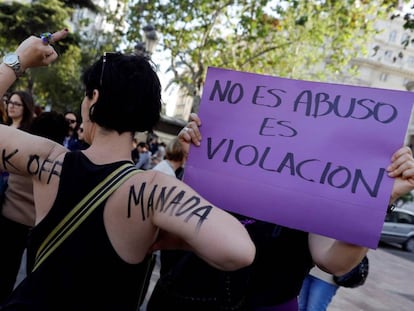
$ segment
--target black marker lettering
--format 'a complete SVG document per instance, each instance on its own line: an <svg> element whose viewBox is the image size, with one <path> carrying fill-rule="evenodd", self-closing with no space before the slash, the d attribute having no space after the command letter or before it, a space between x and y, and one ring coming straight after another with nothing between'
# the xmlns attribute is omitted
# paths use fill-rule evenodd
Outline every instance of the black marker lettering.
<svg viewBox="0 0 414 311"><path fill-rule="evenodd" d="M200 217L197 223L196 230L198 232L202 224L207 218L208 215L212 209L212 206L206 205L208 206L204 206L197 208L193 211L185 218L185 222L187 222L194 216Z"/></svg>
<svg viewBox="0 0 414 311"><path fill-rule="evenodd" d="M15 150L7 155L6 154L6 150L3 149L2 154L2 164L5 170L7 170L7 167L10 166L16 169L17 169L10 161L11 158L18 153L18 149Z"/></svg>
<svg viewBox="0 0 414 311"><path fill-rule="evenodd" d="M164 208L164 206L166 202L169 198L172 193L176 188L174 185L169 191L167 196L165 196L165 193L166 187L163 187L159 196L157 202L155 210L158 210L158 208L160 205L161 204L160 210L158 211L163 212Z"/></svg>

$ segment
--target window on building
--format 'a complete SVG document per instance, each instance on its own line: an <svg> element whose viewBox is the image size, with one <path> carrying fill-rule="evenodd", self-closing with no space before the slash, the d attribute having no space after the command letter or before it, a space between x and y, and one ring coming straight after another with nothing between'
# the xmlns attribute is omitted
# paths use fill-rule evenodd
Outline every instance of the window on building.
<svg viewBox="0 0 414 311"><path fill-rule="evenodd" d="M379 79L381 81L386 82L388 78L388 74L386 73L381 73Z"/></svg>
<svg viewBox="0 0 414 311"><path fill-rule="evenodd" d="M393 52L390 50L386 50L384 53L384 59L388 61L391 61L392 59Z"/></svg>
<svg viewBox="0 0 414 311"><path fill-rule="evenodd" d="M401 38L401 44L406 47L409 43L409 39L410 39L409 35L406 33L404 33Z"/></svg>
<svg viewBox="0 0 414 311"><path fill-rule="evenodd" d="M395 40L396 42L397 32L398 31L394 30L390 32L389 37L389 42L395 42Z"/></svg>

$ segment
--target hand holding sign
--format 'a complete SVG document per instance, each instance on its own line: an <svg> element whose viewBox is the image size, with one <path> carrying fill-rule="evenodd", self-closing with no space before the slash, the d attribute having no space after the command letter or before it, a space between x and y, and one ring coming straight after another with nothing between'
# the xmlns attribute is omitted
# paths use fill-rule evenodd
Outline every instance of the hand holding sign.
<svg viewBox="0 0 414 311"><path fill-rule="evenodd" d="M203 122L203 137L200 148L193 148L186 166L185 181L217 205L234 212L259 219L357 244L376 248L394 180L386 176L391 154L402 146L414 99L414 93L294 80L209 67L200 108L200 117ZM412 184L406 179L403 184L399 183L400 190L409 189ZM400 166L407 173L412 172Z"/></svg>

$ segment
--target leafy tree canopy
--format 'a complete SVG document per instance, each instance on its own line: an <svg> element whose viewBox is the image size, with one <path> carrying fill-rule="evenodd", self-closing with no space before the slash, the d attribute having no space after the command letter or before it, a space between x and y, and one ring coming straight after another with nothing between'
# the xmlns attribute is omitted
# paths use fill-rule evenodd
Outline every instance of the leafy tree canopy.
<svg viewBox="0 0 414 311"><path fill-rule="evenodd" d="M118 0L116 4L116 10L110 10L108 4L101 8L96 6L93 1L43 0L36 0L29 4L17 2L0 2L0 51L3 56L7 52L15 50L18 44L30 35L39 35L44 32L71 27L68 23L71 18L75 9L87 8L92 12L100 12L103 20L114 25L111 30L93 31L93 37L87 29L90 24L94 25L96 21L93 14L91 19L80 20L80 25L76 25L76 32L71 31L66 39L54 44L55 48L60 55L58 61L50 68L40 68L28 70L27 74L19 79L11 88L18 89L26 89L34 94L37 103L43 106L50 104L54 110L62 111L69 110L77 111L82 97L83 88L80 84L80 76L84 68L97 58L104 50L114 50L121 42L123 34L120 29L124 26L123 21L125 14L122 10L126 6L127 0ZM105 4L111 2L106 0Z"/></svg>
<svg viewBox="0 0 414 311"><path fill-rule="evenodd" d="M174 75L172 82L177 84L194 98L193 111L197 111L207 66L213 66L260 73L275 74L279 76L302 79L323 80L329 75L342 72L352 57L364 51L366 39L375 34L374 22L378 18L383 18L389 10L397 5L399 1L362 1L352 0L340 1L330 0L320 1L316 0L300 1L242 0L238 1L226 0L211 1L207 0L186 0L152 1L139 0L132 3L129 19L130 29L127 35L130 41L135 42L142 37L142 25L153 24L161 36L160 45L162 50L168 51L170 58L170 69Z"/></svg>
<svg viewBox="0 0 414 311"><path fill-rule="evenodd" d="M94 12L99 12L100 8L96 6L92 0L83 0L85 1L79 0L63 0L62 2L67 6L73 8L87 8Z"/></svg>

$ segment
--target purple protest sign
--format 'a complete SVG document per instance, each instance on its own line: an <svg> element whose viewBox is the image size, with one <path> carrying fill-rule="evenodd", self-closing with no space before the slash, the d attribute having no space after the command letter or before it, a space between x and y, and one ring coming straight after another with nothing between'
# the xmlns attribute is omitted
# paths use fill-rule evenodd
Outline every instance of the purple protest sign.
<svg viewBox="0 0 414 311"><path fill-rule="evenodd" d="M200 147L191 146L184 180L212 203L226 210L293 228L324 235L337 239L373 248L377 246L394 180L387 176L386 169L394 152L403 145L414 99L414 93L399 91L296 80L216 68L208 68L199 113L202 123L201 131L203 139Z"/></svg>

